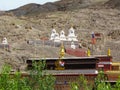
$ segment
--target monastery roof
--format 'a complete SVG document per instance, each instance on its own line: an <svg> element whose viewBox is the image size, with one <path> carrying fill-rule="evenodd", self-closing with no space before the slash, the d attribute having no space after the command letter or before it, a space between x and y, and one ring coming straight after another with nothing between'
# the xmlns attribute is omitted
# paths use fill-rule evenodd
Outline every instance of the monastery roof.
<svg viewBox="0 0 120 90"><path fill-rule="evenodd" d="M73 59L96 59L98 58L94 57L90 56L92 57L66 57L61 59L65 60L70 59L68 60ZM32 57L27 60L51 60L49 59L54 60L60 59L58 58L44 58L34 57L36 58Z"/></svg>
<svg viewBox="0 0 120 90"><path fill-rule="evenodd" d="M98 74L98 71L95 69L89 69L91 70L88 69L84 70L80 69L78 70L47 70L43 71L44 74L44 71L47 76L48 74L55 75L74 75L87 74ZM28 72L22 72L22 75L27 75L27 76L31 74ZM15 72L11 73L11 74L15 74L13 73Z"/></svg>
<svg viewBox="0 0 120 90"><path fill-rule="evenodd" d="M98 74L98 71L95 69L90 70L92 69L88 70L90 69L87 70L87 69L83 70L46 70L46 74L59 75L74 75L87 74Z"/></svg>

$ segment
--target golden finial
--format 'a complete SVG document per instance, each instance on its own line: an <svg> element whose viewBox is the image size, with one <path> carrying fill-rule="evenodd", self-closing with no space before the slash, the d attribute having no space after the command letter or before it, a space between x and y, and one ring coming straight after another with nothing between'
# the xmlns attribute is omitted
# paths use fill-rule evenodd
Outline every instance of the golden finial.
<svg viewBox="0 0 120 90"><path fill-rule="evenodd" d="M108 51L107 55L110 56L111 56L111 50L109 48Z"/></svg>
<svg viewBox="0 0 120 90"><path fill-rule="evenodd" d="M63 42L61 45L60 54L60 58L64 58L65 52Z"/></svg>
<svg viewBox="0 0 120 90"><path fill-rule="evenodd" d="M60 52L60 56L58 60L55 61L55 67L56 65L55 70L64 70L65 69L64 65L64 61L61 59L64 58L65 52L63 43L62 42Z"/></svg>
<svg viewBox="0 0 120 90"><path fill-rule="evenodd" d="M88 49L87 52L87 56L90 57L91 55L90 49Z"/></svg>

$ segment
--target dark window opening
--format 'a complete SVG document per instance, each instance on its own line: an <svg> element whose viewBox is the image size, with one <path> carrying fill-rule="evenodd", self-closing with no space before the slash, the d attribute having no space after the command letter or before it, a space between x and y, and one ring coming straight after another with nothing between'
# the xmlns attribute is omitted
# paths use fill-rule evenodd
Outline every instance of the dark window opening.
<svg viewBox="0 0 120 90"><path fill-rule="evenodd" d="M65 70L74 69L95 69L96 67L96 65L94 64L65 64L64 68L65 66ZM54 70L55 68L55 66L53 65L47 65L47 70Z"/></svg>

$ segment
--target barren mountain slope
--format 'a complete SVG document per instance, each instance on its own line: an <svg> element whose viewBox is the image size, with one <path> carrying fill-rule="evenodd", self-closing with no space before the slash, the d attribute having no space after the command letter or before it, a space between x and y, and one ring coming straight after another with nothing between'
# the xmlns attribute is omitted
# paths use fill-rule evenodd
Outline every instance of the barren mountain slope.
<svg viewBox="0 0 120 90"><path fill-rule="evenodd" d="M48 57L59 57L59 48L51 47L48 46L30 45L27 44L27 40L40 40L40 38L50 38L50 34L53 27L59 32L64 29L66 35L68 35L68 29L72 26L74 26L75 30L75 32L77 35L80 42L83 46L83 47L87 49L88 47L91 49L90 43L91 41L91 32L93 31L97 33L102 33L102 39L98 42L94 48L93 53L95 54L104 55L102 54L107 54L107 49L110 48L112 53L114 63L115 62L120 62L119 57L120 59L120 39L119 41L120 35L120 10L116 9L112 9L110 8L106 9L102 7L102 9L94 8L86 8L70 10L62 11L58 11L43 13L29 13L29 15L17 17L13 15L1 15L0 18L0 36L1 42L3 37L7 37L8 41L10 45L10 51L6 51L5 49L0 49L0 58L1 62L0 63L0 67L4 63L8 63L12 65L15 69L24 65L24 60L29 57L43 57L41 58ZM38 10L39 4L38 7L34 6L33 5L33 9L28 8L25 10L29 9L32 10L35 8ZM19 13L24 12L24 8L19 11L16 11ZM96 0L94 1L98 2L101 0ZM49 7L49 4L48 6L45 7ZM65 55L68 56L70 55Z"/></svg>
<svg viewBox="0 0 120 90"><path fill-rule="evenodd" d="M13 15L20 16L24 15L27 16L29 15L30 16L38 15L42 13L45 13L59 11L69 11L78 9L87 8L90 6L96 5L99 4L99 5L104 3L109 0L62 0L52 3L50 3L50 2L43 5L33 3L25 5L13 10L7 11L7 13L11 13L11 12L15 14Z"/></svg>
<svg viewBox="0 0 120 90"><path fill-rule="evenodd" d="M106 4L108 7L120 9L120 0L108 0L110 1L106 2Z"/></svg>
<svg viewBox="0 0 120 90"><path fill-rule="evenodd" d="M36 24L31 22L27 20L19 19L17 17L4 15L5 16L0 16L0 35L1 43L3 38L3 37L7 37L9 45L10 45L10 49L9 51L5 49L0 47L0 61L1 59L0 66L4 65L2 64L4 63L8 63L15 69L19 67L24 66L25 59L33 57L46 58L59 57L59 52L60 48L51 47L49 46L45 47L42 45L43 46L29 45L27 44L27 40L40 40L42 34L43 37L44 33L45 32L41 29L43 28L35 28L33 27L37 25Z"/></svg>

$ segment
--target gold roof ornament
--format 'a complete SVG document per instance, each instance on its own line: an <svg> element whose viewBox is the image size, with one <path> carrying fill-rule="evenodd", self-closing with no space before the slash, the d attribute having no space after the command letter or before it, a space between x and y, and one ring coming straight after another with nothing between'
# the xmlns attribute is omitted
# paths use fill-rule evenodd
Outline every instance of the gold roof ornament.
<svg viewBox="0 0 120 90"><path fill-rule="evenodd" d="M64 58L65 52L64 46L62 42L60 52L60 58Z"/></svg>
<svg viewBox="0 0 120 90"><path fill-rule="evenodd" d="M90 49L88 49L87 52L87 56L90 57L91 55Z"/></svg>
<svg viewBox="0 0 120 90"><path fill-rule="evenodd" d="M55 61L55 67L56 65L55 70L64 70L66 68L64 66L65 62L61 59L64 58L65 52L63 43L62 42L60 52L60 56L58 60Z"/></svg>
<svg viewBox="0 0 120 90"><path fill-rule="evenodd" d="M62 60L61 59L60 57L59 59L55 61L55 67L56 65L55 70L64 70L65 69L64 64L66 63Z"/></svg>
<svg viewBox="0 0 120 90"><path fill-rule="evenodd" d="M109 47L107 55L110 56L111 56L111 51Z"/></svg>

